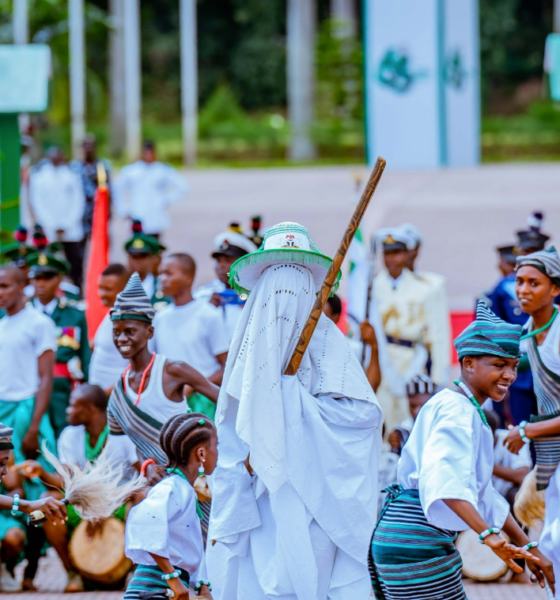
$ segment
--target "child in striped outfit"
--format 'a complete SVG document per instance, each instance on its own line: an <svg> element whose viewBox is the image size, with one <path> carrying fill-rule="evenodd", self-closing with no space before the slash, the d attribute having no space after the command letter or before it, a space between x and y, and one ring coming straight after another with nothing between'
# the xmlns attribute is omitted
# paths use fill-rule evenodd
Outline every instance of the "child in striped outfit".
<svg viewBox="0 0 560 600"><path fill-rule="evenodd" d="M131 510L126 526L125 553L138 567L126 590L124 600L138 600L146 598L158 600L165 600L170 596L178 600L188 600L190 585L199 596L211 598L211 586L207 580L204 558L204 547L200 520L202 516L193 485L199 475L213 473L217 460L217 438L214 423L199 412L174 416L163 426L160 436L161 446L168 459L167 470L169 474L152 488L145 499Z"/></svg>

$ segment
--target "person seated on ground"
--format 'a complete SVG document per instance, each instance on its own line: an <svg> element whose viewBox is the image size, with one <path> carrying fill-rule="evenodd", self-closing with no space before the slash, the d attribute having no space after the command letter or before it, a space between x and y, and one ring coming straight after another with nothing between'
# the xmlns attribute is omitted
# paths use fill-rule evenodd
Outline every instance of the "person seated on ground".
<svg viewBox="0 0 560 600"><path fill-rule="evenodd" d="M363 345L366 345L366 356L370 356L367 368L365 368L367 378L374 392L377 390L381 382L381 372L379 364L378 345L374 327L367 320L359 324L361 343L356 340L349 340L359 359L361 359ZM342 313L342 302L339 295L335 294L328 298L323 311L326 316L336 324L339 323Z"/></svg>
<svg viewBox="0 0 560 600"><path fill-rule="evenodd" d="M423 405L438 391L437 387L427 374L419 374L414 377L408 382L406 387L409 404L410 417L406 419L390 433L387 441L391 447L391 451L400 456L403 447L409 436L415 422L418 414Z"/></svg>
<svg viewBox="0 0 560 600"><path fill-rule="evenodd" d="M140 468L135 446L127 436L109 436L106 411L108 403L108 399L103 389L96 385L84 384L73 391L67 411L67 418L70 425L63 430L58 441L58 456L62 464L74 463L84 468L88 462L94 462L104 449L114 463L123 466L125 477L134 475ZM68 506L68 520L63 526L47 523L43 525L48 541L56 550L68 574L68 581L65 592L83 591L83 583L78 575L74 572L68 549L70 536L82 520L72 506ZM63 497L59 489L63 486L62 478L56 473L47 473L37 461L26 461L18 466L20 473L27 478L39 477L46 485L52 488L45 494L59 499ZM127 508L124 504L113 516L124 522ZM91 523L90 530L91 534L95 534L96 526Z"/></svg>
<svg viewBox="0 0 560 600"><path fill-rule="evenodd" d="M514 454L503 444L509 432L508 430L499 428L499 416L493 411L484 411L484 412L494 435L494 454L493 487L498 492L508 501L512 510L514 505L515 497L523 481L533 466L529 446L525 444L521 449L519 454Z"/></svg>
<svg viewBox="0 0 560 600"><path fill-rule="evenodd" d="M59 501L52 498L45 498L33 501L29 501L23 498L23 487L21 479L16 471L7 468L9 464L13 459L12 451L14 447L12 443L13 430L0 422L0 540L1 544L0 557L1 566L0 573L0 592L4 593L21 591L21 587L14 577L14 568L21 558L26 542L26 528L23 514L29 514L35 510L42 510L49 521L58 520L58 526L63 525L66 517L66 510L64 505Z"/></svg>

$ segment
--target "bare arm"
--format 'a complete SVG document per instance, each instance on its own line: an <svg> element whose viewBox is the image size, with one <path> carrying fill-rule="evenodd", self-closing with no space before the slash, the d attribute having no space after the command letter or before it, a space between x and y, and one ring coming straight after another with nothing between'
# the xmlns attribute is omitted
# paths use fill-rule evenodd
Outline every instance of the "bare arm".
<svg viewBox="0 0 560 600"><path fill-rule="evenodd" d="M378 346L377 340L374 328L368 321L365 321L360 324L360 332L363 343L369 346L371 350L371 354L370 361L366 370L366 376L374 392L376 392L381 382L381 372L379 363Z"/></svg>
<svg viewBox="0 0 560 600"><path fill-rule="evenodd" d="M516 469L506 467L499 465L494 465L493 475L498 477L504 480L515 484L520 486L528 473L529 473L530 469L529 467L520 467Z"/></svg>
<svg viewBox="0 0 560 600"><path fill-rule="evenodd" d="M215 373L208 377L208 380L218 386L220 386L222 382L225 366L227 358L227 352L221 354L216 356L216 360L220 363L220 368Z"/></svg>
<svg viewBox="0 0 560 600"><path fill-rule="evenodd" d="M560 434L560 417L556 417L551 419L532 423L528 423L525 427L525 435L531 439L544 436ZM517 455L524 444L520 434L519 427L514 427L510 426L510 430L503 442L511 452Z"/></svg>
<svg viewBox="0 0 560 600"><path fill-rule="evenodd" d="M189 600L189 590L179 578L174 578L167 581L169 586L174 593L174 600ZM162 571L167 574L172 574L175 570L173 566L169 560L155 554L150 553L150 554Z"/></svg>
<svg viewBox="0 0 560 600"><path fill-rule="evenodd" d="M484 544L490 547L514 572L520 573L524 570L514 562L514 559L521 558L534 562L539 560L529 552L506 542L503 538L496 534L491 534L485 538ZM443 502L454 512L472 529L479 534L488 529L489 526L478 512L473 505L466 501L455 499L444 499Z"/></svg>
<svg viewBox="0 0 560 600"><path fill-rule="evenodd" d="M219 387L207 379L199 372L184 362L183 362L177 361L166 363L165 368L171 377L175 380L177 388L181 388L181 398L183 386L188 385L195 391L205 396L214 402L217 402L219 391Z"/></svg>
<svg viewBox="0 0 560 600"><path fill-rule="evenodd" d="M43 416L47 410L53 386L53 377L55 354L53 350L46 350L38 359L39 385L35 398L34 410L31 423L27 432L22 441L22 450L27 457L34 459L40 450L38 436L40 423Z"/></svg>

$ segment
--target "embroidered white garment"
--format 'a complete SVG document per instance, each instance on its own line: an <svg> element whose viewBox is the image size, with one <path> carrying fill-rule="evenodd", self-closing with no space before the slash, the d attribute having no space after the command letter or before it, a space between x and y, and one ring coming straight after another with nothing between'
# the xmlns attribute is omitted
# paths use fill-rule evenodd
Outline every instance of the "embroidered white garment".
<svg viewBox="0 0 560 600"><path fill-rule="evenodd" d="M419 490L422 507L429 522L441 528L459 532L470 527L443 502L444 498L464 500L472 504L490 526L501 528L509 512L507 501L492 487L492 477L494 462L494 439L491 429L483 423L477 410L465 395L445 388L429 400L420 410L409 438L403 449L398 468L398 481L403 488Z"/></svg>
<svg viewBox="0 0 560 600"><path fill-rule="evenodd" d="M205 569L204 548L200 520L196 511L196 492L187 480L175 473L161 481L151 488L146 498L131 509L126 523L125 546L125 555L137 564L152 565L156 564L151 554L167 558L174 567L181 568L188 572L194 582L200 579L207 580Z"/></svg>
<svg viewBox="0 0 560 600"><path fill-rule="evenodd" d="M295 378L283 374L315 300L313 277L307 268L294 264L273 265L264 271L244 309L230 349L216 414L220 451L218 465L213 477L213 499L209 538L226 544L229 561L222 569L224 576L222 593L213 597L227 600L239 597L309 600L344 599L369 595L370 582L365 559L376 518L378 460L380 452L382 413L364 373L345 337L330 320L322 316ZM330 581L324 582L324 562L330 560ZM244 462L249 454L255 477L248 474ZM317 526L324 536L317 535Z"/></svg>

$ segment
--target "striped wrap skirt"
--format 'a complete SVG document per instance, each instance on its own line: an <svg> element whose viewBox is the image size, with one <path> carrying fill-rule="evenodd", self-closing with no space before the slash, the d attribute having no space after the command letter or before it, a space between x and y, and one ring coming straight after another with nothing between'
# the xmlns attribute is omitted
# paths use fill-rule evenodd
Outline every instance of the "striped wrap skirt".
<svg viewBox="0 0 560 600"><path fill-rule="evenodd" d="M394 485L387 488L387 496L372 538L369 565L375 600L466 600L466 594L461 581L462 565L461 557L454 544L458 533L436 527L428 522L422 508L417 490L405 490L400 486Z"/></svg>
<svg viewBox="0 0 560 600"><path fill-rule="evenodd" d="M158 566L142 565L138 565L131 580L130 581L125 592L124 600L169 600L167 592L170 588L167 581L162 580L163 571ZM188 588L190 579L188 573L182 569L178 569L181 572L180 579Z"/></svg>

